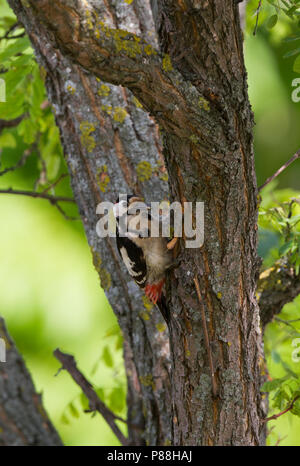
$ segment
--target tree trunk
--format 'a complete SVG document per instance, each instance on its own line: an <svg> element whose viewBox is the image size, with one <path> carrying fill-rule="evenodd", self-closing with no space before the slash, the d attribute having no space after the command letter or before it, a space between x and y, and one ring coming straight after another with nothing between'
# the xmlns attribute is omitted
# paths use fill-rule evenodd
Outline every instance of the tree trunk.
<svg viewBox="0 0 300 466"><path fill-rule="evenodd" d="M0 361L0 446L55 446L62 445L60 438L50 422L42 404L41 396L35 392L31 378L20 355L18 353L12 340L9 336L4 325L4 320L0 317L0 338L5 342L6 354L6 361Z"/></svg>
<svg viewBox="0 0 300 466"><path fill-rule="evenodd" d="M180 139L174 134L165 136L165 155L174 199L205 202L205 240L202 249L185 251L182 263L171 283L172 319L171 346L174 350L173 362L174 443L188 445L256 445L262 443L260 418L262 414L260 392L261 378L259 368L261 337L258 308L255 295L257 268L257 193L252 143L252 116L247 94L247 85L238 12L233 2L214 1L200 7L201 2L194 2L194 11L189 10L186 2L176 8L173 1L162 0L157 2L157 26L162 50L170 54L171 60L187 81L192 83L204 97L205 102L198 100L202 107L214 117L212 121L202 120L201 125L203 144ZM212 398L207 354L203 351L203 333L194 285L191 277L198 277L203 298L217 379L218 395Z"/></svg>
<svg viewBox="0 0 300 466"><path fill-rule="evenodd" d="M152 16L148 1L138 0L131 2L108 0L98 2L74 0L8 0L19 20L23 23L35 49L38 60L45 70L48 94L55 110L76 199L103 288L118 318L124 337L124 355L128 384L128 421L140 425L140 430L128 429L131 444L168 445L264 445L265 433L261 419L266 413L260 397L262 350L262 340L255 291L259 262L257 258L257 193L252 144L252 115L248 99L238 7L235 1L151 0ZM181 265L170 274L167 297L171 309L170 338L172 371L170 365L168 333L157 310L149 306L120 264L113 239L100 240L96 234L96 205L103 200L114 201L118 192L134 192L145 195L146 200L161 200L168 196L164 163L167 167L171 200L205 202L205 240L202 249L188 249L181 239ZM201 318L204 305L218 393L213 394L211 383L212 377ZM203 301L197 298L194 279L198 280ZM163 162L159 135L153 116L163 137Z"/></svg>

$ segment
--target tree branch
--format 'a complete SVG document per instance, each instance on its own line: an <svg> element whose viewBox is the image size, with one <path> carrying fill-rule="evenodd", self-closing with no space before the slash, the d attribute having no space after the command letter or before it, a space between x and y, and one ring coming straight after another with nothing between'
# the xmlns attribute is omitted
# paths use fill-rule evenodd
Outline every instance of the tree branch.
<svg viewBox="0 0 300 466"><path fill-rule="evenodd" d="M2 130L8 128L12 128L18 126L25 116L25 114L22 115L12 120L8 120L0 119L0 135L2 131Z"/></svg>
<svg viewBox="0 0 300 466"><path fill-rule="evenodd" d="M262 0L259 0L258 3L257 9L256 12L256 21L253 33L254 37L255 36L257 31L258 25L259 15L261 10L262 4Z"/></svg>
<svg viewBox="0 0 300 466"><path fill-rule="evenodd" d="M5 341L6 353L6 362L0 362L0 446L51 446L62 445L60 438L51 423L42 405L41 396L35 390L30 375L25 365L5 327L4 321L0 316L0 338Z"/></svg>
<svg viewBox="0 0 300 466"><path fill-rule="evenodd" d="M107 82L125 86L138 94L140 100L147 109L158 112L164 112L169 107L174 106L174 102L184 104L176 88L171 81L171 71L163 70L163 63L159 53L149 44L131 32L115 29L113 24L105 23L96 19L96 12L81 0L76 0L71 4L65 0L38 0L34 2L30 2L37 18L45 22L54 35L60 49L65 53L72 56L73 60L95 75ZM156 100L158 93L165 96L161 101ZM83 23L81 17L88 18ZM177 118L171 118L175 124ZM171 117L170 108L168 112Z"/></svg>
<svg viewBox="0 0 300 466"><path fill-rule="evenodd" d="M181 137L190 138L193 134L193 140L206 149L210 150L212 139L215 146L221 147L220 134L211 130L215 123L214 112L210 111L209 104L201 93L192 85L187 85L180 73L174 69L169 56L161 53L150 44L131 32L120 29L116 29L114 24L105 17L105 22L100 20L96 10L91 7L88 3L81 0L75 0L71 3L66 0L38 0L28 2L30 9L19 8L25 16L30 14L47 26L50 41L75 63L79 64L91 73L105 81L117 85L125 86L133 92L145 109L154 115L163 128ZM33 44L38 44L38 38L33 30L28 33Z"/></svg>
<svg viewBox="0 0 300 466"><path fill-rule="evenodd" d="M285 164L281 167L270 177L258 188L258 191L261 191L263 188L277 177L290 165L297 159L300 157L300 148Z"/></svg>
<svg viewBox="0 0 300 466"><path fill-rule="evenodd" d="M59 202L76 203L74 199L69 197L61 196L56 196L48 194L45 192L30 191L22 190L15 190L11 188L6 189L0 189L0 194L8 194L25 196L34 198L38 198L46 200L56 207L61 214L63 215L66 220L78 220L78 218L68 216L64 211L59 204Z"/></svg>
<svg viewBox="0 0 300 466"><path fill-rule="evenodd" d="M56 180L46 188L43 192L43 194L49 192L49 191L54 189L62 180L69 176L69 174L68 173L65 173L61 174L57 180Z"/></svg>
<svg viewBox="0 0 300 466"><path fill-rule="evenodd" d="M239 7L236 1L221 2L217 0L211 0L207 2L202 2L198 0L151 0L152 11L159 40L162 51L170 55L174 67L180 72L182 76L193 84L209 102L210 108L221 109L226 113L225 101L239 107L235 94L232 90L232 85L235 80L241 80L243 69L240 61L243 55L242 45L237 38L239 33ZM208 26L213 18L233 19L233 27L224 34L222 27L223 21L213 20L213 27ZM223 79L225 70L232 74L232 82ZM235 66L230 65L230 61L225 62L230 56L235 62ZM225 60L220 63L218 56L223 56Z"/></svg>
<svg viewBox="0 0 300 466"><path fill-rule="evenodd" d="M263 422L268 422L272 420L275 420L284 414L292 410L296 401L300 398L300 396L296 396L292 401L289 407L277 414L275 414L263 420Z"/></svg>
<svg viewBox="0 0 300 466"><path fill-rule="evenodd" d="M15 190L11 188L7 188L9 189L0 189L0 194L9 194L26 196L35 198L39 198L47 200L53 205L55 205L59 202L62 202L75 203L75 201L73 198L61 196L55 196L42 192L19 190Z"/></svg>
<svg viewBox="0 0 300 466"><path fill-rule="evenodd" d="M261 321L263 326L269 323L275 315L280 313L284 305L294 300L300 293L300 276L295 274L295 272L293 268L277 264L261 274L258 283L258 287L259 301Z"/></svg>
<svg viewBox="0 0 300 466"><path fill-rule="evenodd" d="M100 399L94 390L91 384L77 368L75 360L73 356L62 352L58 349L54 350L54 355L62 364L62 369L64 369L70 374L73 379L80 387L87 398L88 398L91 411L97 411L101 414L120 442L123 446L128 445L128 440L123 434L116 424L114 420L119 420L123 422L127 422L121 418L115 415Z"/></svg>
<svg viewBox="0 0 300 466"><path fill-rule="evenodd" d="M25 31L19 34L14 36L10 36L10 34L18 28L22 26L20 22L17 22L10 27L9 28L4 35L0 37L0 41L4 39L9 40L19 38L25 36Z"/></svg>

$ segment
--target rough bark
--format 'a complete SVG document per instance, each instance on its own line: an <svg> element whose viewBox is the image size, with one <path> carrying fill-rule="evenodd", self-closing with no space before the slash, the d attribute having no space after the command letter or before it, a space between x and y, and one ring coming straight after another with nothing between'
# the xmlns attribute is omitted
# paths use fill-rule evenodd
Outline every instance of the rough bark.
<svg viewBox="0 0 300 466"><path fill-rule="evenodd" d="M29 373L25 365L12 340L8 334L4 324L4 320L0 317L0 338L5 341L6 351L6 362L0 362L0 446L57 446L62 445L60 438L51 423L42 405L42 400L40 395L36 393Z"/></svg>
<svg viewBox="0 0 300 466"><path fill-rule="evenodd" d="M96 214L96 206L102 200L115 201L119 193L134 192L144 195L147 200L168 198L168 187L158 131L153 119L143 111L139 102L128 90L102 82L64 56L50 43L47 26L42 22L38 21L32 11L22 7L21 2L10 2L18 16L25 26L35 48L38 60L46 72L46 81L49 97L55 110L56 120L60 130L71 177L73 190L79 209L93 256L94 264L99 274L102 286L118 318L124 337L124 356L128 385L128 425L140 425L141 430L129 429L130 443L137 445L146 443L151 445L169 443L171 439L170 388L168 336L160 314L146 302L142 300L142 293L133 283L119 260L113 239L100 239L96 233L96 224L99 218ZM150 11L145 2L135 2L134 8L118 2L103 12L103 5L98 3L99 12L110 26L132 30L147 38L155 46L155 33ZM87 10L83 10L84 17L83 22L88 20Z"/></svg>
<svg viewBox="0 0 300 466"><path fill-rule="evenodd" d="M165 154L173 195L177 199L193 201L201 200L205 202L205 242L201 250L187 250L171 284L172 318L171 344L174 364L173 377L177 380L173 385L174 421L174 444L243 445L253 445L264 443L264 433L260 422L263 412L259 390L261 380L259 361L262 355L258 308L255 296L255 287L258 263L256 253L257 188L253 164L252 131L252 116L247 94L247 85L237 5L232 2L179 2L162 0L156 2L156 24L162 49L170 54L172 61L183 76L199 90L206 100L209 113L214 115L213 125L202 119L201 131L206 125L206 134L210 135L207 149L200 145L180 140L173 134L165 137ZM198 276L206 310L212 351L214 355L219 394L213 400L208 362L204 349L199 309L192 280L192 276Z"/></svg>
<svg viewBox="0 0 300 466"><path fill-rule="evenodd" d="M247 84L237 3L232 1L152 0L151 4L159 42L157 50L151 16L146 3L138 0L129 5L120 1L39 0L33 1L8 0L18 17L24 24L40 61L47 73L46 83L60 129L75 195L102 284L120 323L125 339L124 354L128 380L129 421L144 428L144 434L129 432L132 443L188 445L256 445L264 443L265 431L260 419L266 415L260 396L261 333L255 291L258 263L256 254L257 238L257 189L253 163L252 118L247 92ZM113 200L116 192L132 190L146 195L149 200L160 200L168 192L163 182L159 139L152 119L136 106L133 94L161 127L172 200L205 202L205 244L200 250L185 249L182 241L181 265L171 275L168 288L168 298L171 309L170 340L172 351L172 369L170 382L167 331L159 332L161 318L155 310L150 314L143 306L140 293L121 268L112 240L100 241L95 232L95 207L100 200ZM211 378L193 277L198 278L204 302L218 386L218 397L212 397ZM127 90L109 85L109 95L96 78L118 85L126 86Z"/></svg>

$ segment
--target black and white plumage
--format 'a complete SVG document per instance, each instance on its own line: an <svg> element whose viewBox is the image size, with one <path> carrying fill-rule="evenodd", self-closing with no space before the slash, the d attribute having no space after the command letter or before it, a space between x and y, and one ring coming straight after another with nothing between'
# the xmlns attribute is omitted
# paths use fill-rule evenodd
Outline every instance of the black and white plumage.
<svg viewBox="0 0 300 466"><path fill-rule="evenodd" d="M139 286L144 289L146 294L150 300L160 308L164 300L162 291L165 281L165 274L167 269L172 265L173 261L172 253L167 247L168 239L161 236L157 237L151 237L151 220L160 222L160 219L154 220L149 208L145 207L142 211L138 210L139 203L141 199L135 196L126 195L119 198L114 206L114 215L116 219L116 237L117 247L121 257L130 275ZM139 232L130 226L135 223L138 214L143 219L141 227ZM162 313L166 313L166 311L161 309ZM125 221L127 215L127 224Z"/></svg>

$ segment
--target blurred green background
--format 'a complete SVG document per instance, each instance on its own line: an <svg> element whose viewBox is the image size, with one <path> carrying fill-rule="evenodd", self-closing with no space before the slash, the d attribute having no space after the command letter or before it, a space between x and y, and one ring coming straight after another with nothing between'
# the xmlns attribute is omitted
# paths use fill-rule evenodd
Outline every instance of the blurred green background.
<svg viewBox="0 0 300 466"><path fill-rule="evenodd" d="M55 377L59 365L51 354L56 347L75 355L79 367L117 411L124 414L125 382L119 336L114 315L99 284L98 276L93 267L91 254L80 222L66 221L60 213L45 201L0 194L0 314L5 318L8 328L25 360L38 391L42 393L45 406L51 419L66 445L118 445L117 441L100 416L83 413L79 390L67 373L62 372ZM282 40L294 32L295 24L285 18L271 30L264 26L266 17L262 12L257 35L253 36L254 12L257 2L250 2L248 8L248 22L245 34L245 53L249 79L249 90L256 123L254 130L257 177L259 186L300 148L300 103L293 103L291 97L293 79L300 76L293 72L293 58L284 60L283 56L289 49L289 45ZM266 337L266 345L269 369L272 377L282 376L282 360L287 361L296 373L300 376L300 363L291 363L291 337L287 336L285 325L275 322L269 326ZM269 445L300 445L300 419L287 413L275 422L270 423ZM27 164L16 172L0 177L0 189L10 187L32 190L40 172L40 160L34 152L28 159ZM21 133L16 129L3 132L2 136L8 133L13 134L13 141L0 137L1 169L16 163L27 146ZM280 178L276 189L293 188L295 192L300 191L300 162L296 161ZM300 299L286 306L282 315L286 320L299 318ZM55 193L62 195L72 195L68 178L64 178ZM4 0L0 0L0 18L13 15ZM56 174L67 172L58 147L54 148L60 161ZM0 118L8 118L7 109L8 104L0 104ZM52 118L50 108L38 118ZM0 41L0 58L5 42ZM76 216L76 211L69 209L68 213ZM4 32L0 25L0 36ZM49 132L42 136L47 139Z"/></svg>

